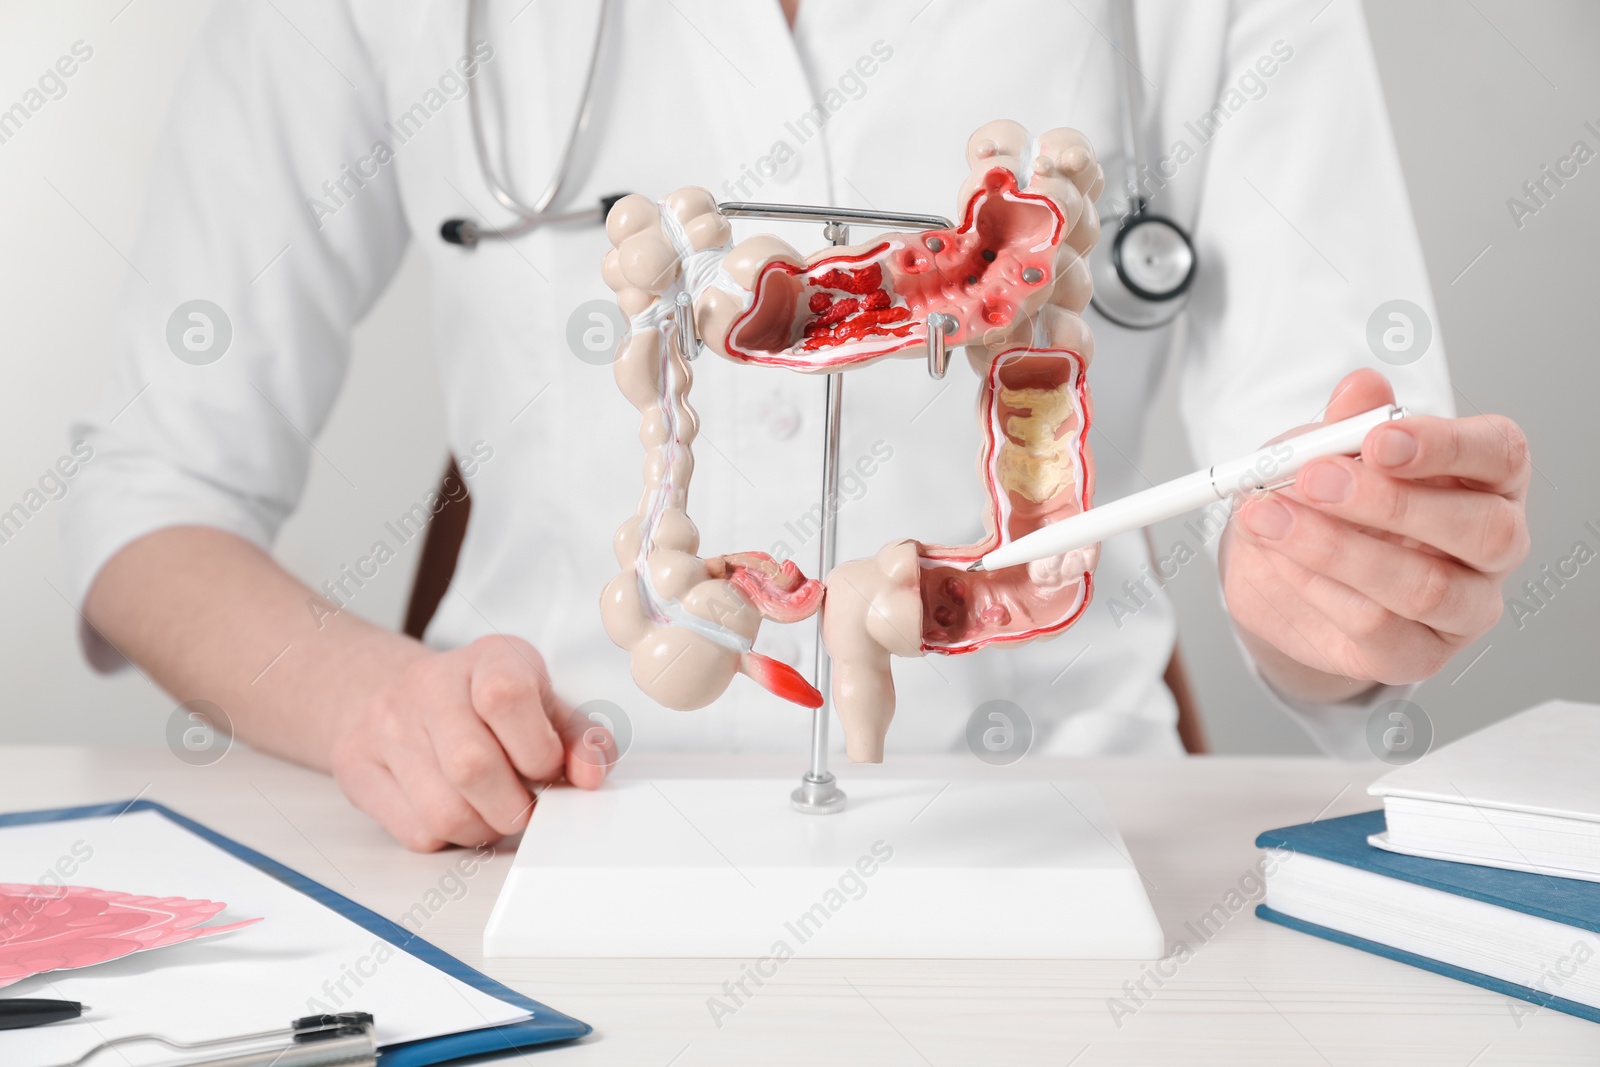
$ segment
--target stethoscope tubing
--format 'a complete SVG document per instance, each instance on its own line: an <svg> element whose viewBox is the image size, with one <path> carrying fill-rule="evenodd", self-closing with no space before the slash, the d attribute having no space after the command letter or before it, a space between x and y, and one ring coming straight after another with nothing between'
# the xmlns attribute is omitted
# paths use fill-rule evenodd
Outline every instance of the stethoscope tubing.
<svg viewBox="0 0 1600 1067"><path fill-rule="evenodd" d="M1132 0L1116 0L1113 22L1113 46L1118 55L1118 118L1124 141L1124 165L1131 209L1121 220L1107 253L1112 257L1115 278L1136 300L1163 311L1159 318L1137 324L1115 316L1097 294L1095 308L1112 322L1134 329L1152 329L1168 324L1181 311L1197 268L1193 243L1185 229L1172 219L1146 214L1136 192L1141 159L1135 112L1138 88L1134 81L1133 61L1127 56L1133 45L1134 26ZM620 196L607 196L591 207L551 210L570 176L571 163L578 143L591 122L594 89L613 15L615 0L602 0L576 114L547 186L531 205L522 201L499 176L490 157L477 79L467 81L467 96L474 150L481 175L496 201L516 217L503 226L462 218L447 219L439 228L444 241L470 248L485 239L510 240L546 224L603 224L610 208ZM1150 293L1132 281L1120 260L1121 247L1132 230L1147 222L1159 222L1172 229L1187 248L1191 261L1190 269L1179 284L1166 293ZM476 45L486 0L468 0L466 44L469 54Z"/></svg>
<svg viewBox="0 0 1600 1067"><path fill-rule="evenodd" d="M520 200L500 178L489 155L482 110L475 78L467 81L468 108L475 155L484 180L495 200L518 218L499 228L465 219L449 219L440 227L444 240L470 247L485 238L509 240L544 224L571 223L602 224L614 198L608 198L591 207L558 211L550 210L566 182L577 143L589 126L593 105L593 92L614 8L614 0L602 0L580 97L578 110L547 186L531 206ZM469 55L476 44L485 0L468 0L466 47Z"/></svg>

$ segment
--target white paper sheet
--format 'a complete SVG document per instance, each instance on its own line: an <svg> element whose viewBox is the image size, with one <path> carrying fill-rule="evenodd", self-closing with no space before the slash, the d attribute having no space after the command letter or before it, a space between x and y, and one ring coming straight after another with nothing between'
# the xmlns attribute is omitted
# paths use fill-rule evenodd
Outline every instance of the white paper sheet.
<svg viewBox="0 0 1600 1067"><path fill-rule="evenodd" d="M139 894L211 899L229 905L209 923L214 926L258 915L265 921L237 931L134 955L79 970L51 972L4 987L0 997L45 997L80 1001L93 1007L82 1019L24 1030L0 1031L0 1062L7 1067L40 1067L72 1061L104 1039L149 1031L189 1042L283 1028L294 1018L323 1011L372 1012L380 1046L527 1019L527 1011L478 991L388 943L322 905L150 810L118 816L0 828L0 882L37 883L66 856L78 865L66 882ZM163 1062L163 1056L108 1053L99 1058L116 1067Z"/></svg>

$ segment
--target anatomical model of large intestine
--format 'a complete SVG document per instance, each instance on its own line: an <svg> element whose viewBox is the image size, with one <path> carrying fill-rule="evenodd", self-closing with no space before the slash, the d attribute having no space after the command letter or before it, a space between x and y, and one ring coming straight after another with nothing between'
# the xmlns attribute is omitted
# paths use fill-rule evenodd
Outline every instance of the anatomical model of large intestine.
<svg viewBox="0 0 1600 1067"><path fill-rule="evenodd" d="M645 486L639 509L615 534L619 572L602 593L602 614L609 637L630 653L633 678L646 694L671 709L695 709L715 700L739 672L793 703L818 708L822 695L790 666L753 651L760 621L795 622L822 610L823 642L833 662L832 694L851 760L879 762L895 705L890 656L958 655L1058 634L1077 621L1089 603L1098 545L1022 567L972 573L964 568L987 551L1090 507L1095 470L1086 435L1093 415L1085 376L1094 341L1080 314L1092 295L1087 255L1097 239L1102 172L1085 137L1058 128L1033 139L1017 123L997 120L972 134L955 229L890 234L805 257L767 234L732 244L730 225L706 189L687 187L657 203L637 194L620 199L608 216L603 276L631 324L613 367L624 396L641 412ZM830 374L890 357L924 357L931 315L951 347L963 346L981 382L976 412L985 434L977 465L987 492L985 539L957 547L896 540L871 558L842 563L820 581L759 551L699 558L699 534L686 511L698 417L687 402L693 377L675 315L682 293L691 305L695 329L707 347L735 362Z"/></svg>

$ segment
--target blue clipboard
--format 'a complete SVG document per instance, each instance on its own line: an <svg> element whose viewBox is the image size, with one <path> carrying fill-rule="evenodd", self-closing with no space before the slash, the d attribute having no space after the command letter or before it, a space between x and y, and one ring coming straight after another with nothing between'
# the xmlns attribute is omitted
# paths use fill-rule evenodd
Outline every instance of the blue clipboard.
<svg viewBox="0 0 1600 1067"><path fill-rule="evenodd" d="M153 811L360 926L399 949L486 994L529 1011L534 1016L527 1021L380 1047L381 1067L427 1067L467 1057L515 1051L586 1036L594 1029L588 1024L547 1007L486 976L408 930L298 872L151 800L137 799L133 801L0 815L0 827L119 815L139 811Z"/></svg>

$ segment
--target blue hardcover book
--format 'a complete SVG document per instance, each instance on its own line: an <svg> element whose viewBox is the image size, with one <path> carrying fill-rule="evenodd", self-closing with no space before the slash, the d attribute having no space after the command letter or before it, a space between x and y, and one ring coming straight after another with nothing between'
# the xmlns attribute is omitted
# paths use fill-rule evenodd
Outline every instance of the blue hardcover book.
<svg viewBox="0 0 1600 1067"><path fill-rule="evenodd" d="M1598 1023L1600 1009L1573 996L1599 1004L1600 960L1591 963L1600 930L1600 883L1404 855L1369 846L1367 836L1386 830L1382 810L1264 832L1255 840L1258 847L1293 852L1268 875L1267 902L1256 907L1259 918ZM1523 915L1561 925L1561 929L1527 921Z"/></svg>

